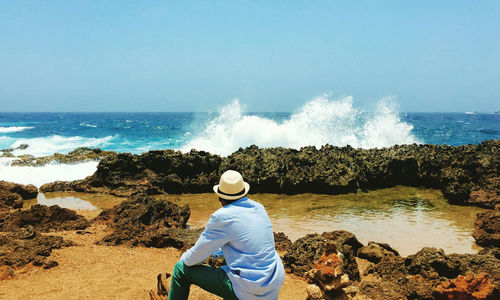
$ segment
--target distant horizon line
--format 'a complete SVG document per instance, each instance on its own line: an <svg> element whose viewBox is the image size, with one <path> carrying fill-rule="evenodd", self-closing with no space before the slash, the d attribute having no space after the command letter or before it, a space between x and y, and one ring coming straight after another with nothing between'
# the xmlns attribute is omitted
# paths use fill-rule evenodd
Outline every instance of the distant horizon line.
<svg viewBox="0 0 500 300"><path fill-rule="evenodd" d="M7 114L14 113L24 114L37 113L66 113L70 114L83 113L93 113L97 114L100 113L104 114L109 113L121 113L125 114L136 113L207 113L214 114L219 112L197 111L0 111L0 114L7 113ZM495 111L487 111L489 112L481 111L403 111L398 113L446 113L469 114L499 114L500 110ZM244 113L248 114L271 113L294 113L294 111L250 111Z"/></svg>

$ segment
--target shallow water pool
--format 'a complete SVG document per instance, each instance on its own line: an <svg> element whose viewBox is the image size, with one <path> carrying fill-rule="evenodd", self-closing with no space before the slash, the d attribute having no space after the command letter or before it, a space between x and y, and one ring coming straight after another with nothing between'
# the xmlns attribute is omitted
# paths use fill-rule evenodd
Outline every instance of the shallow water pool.
<svg viewBox="0 0 500 300"><path fill-rule="evenodd" d="M476 253L480 248L475 244L471 234L475 228L473 224L476 213L484 210L476 207L450 205L437 190L398 186L369 192L338 195L301 194L295 195L267 194L250 194L249 198L264 204L271 219L274 231L286 233L292 241L309 233L321 233L326 231L343 230L352 232L364 245L369 241L388 243L404 256L415 253L425 246L441 248L447 253ZM79 210L100 210L112 207L126 199L112 196L80 193L49 193L45 195L40 194L37 200L28 201L26 206L36 203L59 206ZM191 209L191 217L187 225L194 227L201 227L205 225L211 213L220 207L217 196L212 193L202 194L163 195L157 197L182 205L188 203Z"/></svg>

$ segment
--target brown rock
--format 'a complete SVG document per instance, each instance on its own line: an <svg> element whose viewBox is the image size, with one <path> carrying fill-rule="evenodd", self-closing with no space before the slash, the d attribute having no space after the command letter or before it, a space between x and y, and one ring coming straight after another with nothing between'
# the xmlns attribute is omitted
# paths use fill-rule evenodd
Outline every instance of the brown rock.
<svg viewBox="0 0 500 300"><path fill-rule="evenodd" d="M359 291L355 298L356 299L367 299L359 296L364 296L370 299L395 299L393 300L400 299L408 299L402 292L400 287L395 283L391 282L379 281L375 281L365 280L360 283Z"/></svg>
<svg viewBox="0 0 500 300"><path fill-rule="evenodd" d="M274 232L275 247L277 251L286 251L291 247L292 243L290 239L282 232L277 232L279 233Z"/></svg>
<svg viewBox="0 0 500 300"><path fill-rule="evenodd" d="M376 263L380 262L380 260L386 256L399 256L399 253L388 245L384 243L368 242L368 245L360 248L357 253L358 257L365 259L371 262Z"/></svg>
<svg viewBox="0 0 500 300"><path fill-rule="evenodd" d="M301 276L314 267L314 262L318 260L324 252L326 242L330 241L334 242L338 250L343 256L342 271L346 274L348 274L350 280L359 280L359 272L354 253L355 254L359 248L363 246L352 233L345 231L334 231L332 232L326 232L320 235L318 234L309 234L302 238L300 238L294 242L283 258L284 265L289 271Z"/></svg>
<svg viewBox="0 0 500 300"><path fill-rule="evenodd" d="M186 224L190 215L190 210L188 205L180 207L170 202L156 199L145 195L139 195L112 208L104 211L93 221L98 222L103 222L112 228L113 232L102 239L99 243L110 245L117 245L124 244L134 246L141 246L162 248L163 247L174 247L180 249L188 248L195 243L203 229L187 229Z"/></svg>
<svg viewBox="0 0 500 300"><path fill-rule="evenodd" d="M470 204L478 205L479 206L483 206L491 208L496 206L496 205L500 204L500 195L496 194L500 191L499 190L495 191L483 190L475 190L477 191L472 191L470 194L470 198L467 202ZM497 181L497 185L500 185L500 177L497 177L489 179L493 182ZM500 186L496 187L500 189Z"/></svg>
<svg viewBox="0 0 500 300"><path fill-rule="evenodd" d="M33 185L25 185L9 182L4 181L0 181L0 204L12 208L21 208L23 204L23 200L28 199L35 198L38 193L38 189Z"/></svg>
<svg viewBox="0 0 500 300"><path fill-rule="evenodd" d="M53 249L57 249L73 245L73 242L64 241L62 237L56 236L47 236L38 234L31 226L29 227L14 231L9 233L0 233L0 269L13 276L14 275L15 267L23 266L31 263L36 266L40 266L46 268L51 268L58 265L56 261L46 259L50 255Z"/></svg>
<svg viewBox="0 0 500 300"><path fill-rule="evenodd" d="M306 278L308 278L310 282L315 284L327 295L333 292L336 292L349 284L349 279L348 275L343 273L342 268L343 261L340 253L337 253L337 249L335 243L332 241L328 241L325 246L325 251L318 261L316 263L313 268L306 273Z"/></svg>
<svg viewBox="0 0 500 300"><path fill-rule="evenodd" d="M4 207L9 208L21 208L23 205L23 198L18 194L17 193L13 193L7 190L0 190L0 202Z"/></svg>
<svg viewBox="0 0 500 300"><path fill-rule="evenodd" d="M6 220L0 223L0 231L9 231L29 226L32 226L39 231L46 232L53 230L79 230L84 229L89 226L89 222L82 216L71 210L57 206L50 206L50 207L36 204L32 206L29 210L21 210L13 212L7 215Z"/></svg>
<svg viewBox="0 0 500 300"><path fill-rule="evenodd" d="M486 247L500 247L500 211L485 211L477 214L474 223L475 228L473 236L477 244Z"/></svg>
<svg viewBox="0 0 500 300"><path fill-rule="evenodd" d="M494 296L494 288L492 279L486 274L480 274L468 273L466 276L460 275L455 279L443 281L434 289L433 296L437 299L456 299L460 300L479 299L499 299Z"/></svg>

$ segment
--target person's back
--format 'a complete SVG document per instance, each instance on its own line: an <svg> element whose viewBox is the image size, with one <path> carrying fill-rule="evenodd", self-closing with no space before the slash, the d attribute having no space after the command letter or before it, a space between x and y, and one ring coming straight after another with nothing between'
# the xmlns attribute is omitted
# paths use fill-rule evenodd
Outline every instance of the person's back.
<svg viewBox="0 0 500 300"><path fill-rule="evenodd" d="M223 207L212 214L205 229L194 246L181 256L181 260L175 266L167 299L187 299L190 285L195 284L212 293L226 299L277 299L285 274L281 260L275 249L273 232L270 220L262 205L246 197L249 187L238 172L229 170L222 175L219 185L214 186L214 192L218 195ZM227 264L219 269L201 265L208 257L221 247Z"/></svg>
<svg viewBox="0 0 500 300"><path fill-rule="evenodd" d="M250 290L256 295L264 296L268 299L273 299L272 295L266 293L272 292L280 287L284 279L284 273L282 264L278 254L275 250L274 237L270 220L263 206L256 202L245 197L239 200L221 208L215 213L223 222L228 224L228 234L232 237L230 241L222 247L227 265L222 267L227 273L233 284L233 288L237 291L243 291ZM239 297L245 299L251 295L238 295Z"/></svg>

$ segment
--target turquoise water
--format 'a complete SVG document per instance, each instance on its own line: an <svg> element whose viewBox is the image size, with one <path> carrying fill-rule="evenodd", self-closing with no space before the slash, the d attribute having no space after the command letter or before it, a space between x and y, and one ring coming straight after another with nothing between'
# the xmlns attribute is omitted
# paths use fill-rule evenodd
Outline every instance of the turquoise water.
<svg viewBox="0 0 500 300"><path fill-rule="evenodd" d="M56 152L68 152L79 146L99 147L106 150L137 153L155 149L182 149L198 137L203 137L208 126L217 122L217 114L199 113L0 113L0 149L14 147L22 143L29 144L32 149L26 149L26 153L46 155ZM424 143L457 145L468 144L476 144L484 140L500 138L500 115L496 114L434 113L403 113L399 115L400 123L412 126L408 143L416 141ZM257 118L252 122L257 125L266 121L276 122L278 125L289 119L294 114L288 113L245 114ZM344 146L338 142L339 138L328 140L328 136L317 138L333 145ZM292 128L285 128L273 134L278 140L280 135L288 135L293 133L280 132L287 130L292 131ZM228 153L246 145L244 139L241 145L226 145L236 149L227 149ZM344 137L354 134L342 128ZM281 138L284 142L275 146L287 146L287 138ZM261 146L268 146L268 140L263 138ZM228 135L236 134L225 126ZM259 140L248 141L259 145ZM360 122L360 129L367 123ZM225 121L221 120L221 128ZM331 130L335 129L334 123Z"/></svg>

